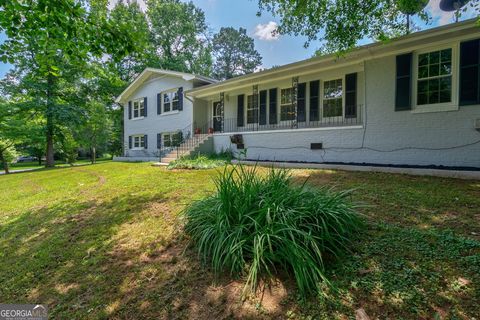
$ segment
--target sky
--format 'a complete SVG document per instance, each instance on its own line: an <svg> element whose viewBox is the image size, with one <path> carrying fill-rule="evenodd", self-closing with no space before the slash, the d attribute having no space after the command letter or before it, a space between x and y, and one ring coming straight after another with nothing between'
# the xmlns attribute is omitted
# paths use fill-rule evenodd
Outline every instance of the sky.
<svg viewBox="0 0 480 320"><path fill-rule="evenodd" d="M304 45L306 38L299 36L291 36L287 35L273 36L272 32L277 26L279 19L264 11L260 17L256 16L258 9L258 4L257 0L192 0L194 4L205 12L206 20L212 33L218 32L220 28L229 26L237 28L241 27L246 29L249 36L253 37L255 42L255 46L262 56L263 60L262 68L268 68L275 65L281 65L309 58L313 55L319 44L311 43L309 47L305 49ZM429 28L453 22L454 20L452 12L442 12L439 8L439 4L440 0L430 0L427 9L433 19L433 23L427 26L422 23L417 24L423 29ZM0 77L4 76L12 66L6 64L0 63ZM473 16L473 12L468 12L463 15L461 20L469 18ZM0 33L0 43L4 41L5 35ZM142 8L144 6L143 0L137 0ZM110 6L114 6L115 0L110 0ZM370 41L364 39L362 44Z"/></svg>

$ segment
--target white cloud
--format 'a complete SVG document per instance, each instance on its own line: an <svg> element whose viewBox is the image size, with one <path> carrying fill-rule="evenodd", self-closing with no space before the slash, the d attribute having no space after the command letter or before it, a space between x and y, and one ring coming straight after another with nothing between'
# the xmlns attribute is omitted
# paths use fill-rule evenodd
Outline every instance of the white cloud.
<svg viewBox="0 0 480 320"><path fill-rule="evenodd" d="M264 24L258 24L255 28L254 36L261 40L270 41L274 41L279 39L279 34L274 31L276 31L278 27L277 23L273 21L269 21L268 23Z"/></svg>
<svg viewBox="0 0 480 320"><path fill-rule="evenodd" d="M440 0L430 0L426 8L432 17L434 22L438 23L438 25L444 25L450 23L455 22L455 12L445 12L440 9ZM462 12L460 20L464 20L475 16L475 13L473 9L469 3L466 7L466 12Z"/></svg>

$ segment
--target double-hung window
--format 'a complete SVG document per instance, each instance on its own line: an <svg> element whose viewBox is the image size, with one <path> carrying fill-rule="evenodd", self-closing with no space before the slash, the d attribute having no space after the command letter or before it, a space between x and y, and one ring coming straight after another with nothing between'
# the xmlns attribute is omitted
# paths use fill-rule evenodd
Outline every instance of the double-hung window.
<svg viewBox="0 0 480 320"><path fill-rule="evenodd" d="M448 48L446 49L418 54L417 77L417 105L426 105L446 103L450 103L452 99L452 48Z"/></svg>
<svg viewBox="0 0 480 320"><path fill-rule="evenodd" d="M323 107L323 117L341 117L343 114L343 79L336 79L334 80L324 81Z"/></svg>
<svg viewBox="0 0 480 320"><path fill-rule="evenodd" d="M144 98L140 98L142 99L134 100L133 103L133 118L140 118L144 117Z"/></svg>
<svg viewBox="0 0 480 320"><path fill-rule="evenodd" d="M258 123L258 103L254 103L254 95L249 95L247 98L247 122L248 124L253 123Z"/></svg>
<svg viewBox="0 0 480 320"><path fill-rule="evenodd" d="M131 138L133 138L133 148L136 149L143 149L145 146L145 140L144 135L135 135Z"/></svg>
<svg viewBox="0 0 480 320"><path fill-rule="evenodd" d="M180 145L183 141L183 135L181 131L177 131L179 132L173 132L163 133L162 136L163 146L166 147L175 147Z"/></svg>
<svg viewBox="0 0 480 320"><path fill-rule="evenodd" d="M295 118L295 108L293 102L293 88L284 88L286 89L281 89L280 114L280 120L283 121L294 120Z"/></svg>
<svg viewBox="0 0 480 320"><path fill-rule="evenodd" d="M179 100L178 91L176 90L174 91L165 92L162 94L163 98L163 112L165 112L165 113L174 111L178 110L179 106Z"/></svg>

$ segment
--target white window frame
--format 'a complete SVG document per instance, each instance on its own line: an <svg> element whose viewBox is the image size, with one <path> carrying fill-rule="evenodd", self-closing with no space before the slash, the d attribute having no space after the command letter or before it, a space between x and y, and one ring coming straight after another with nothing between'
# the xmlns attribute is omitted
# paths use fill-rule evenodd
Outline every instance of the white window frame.
<svg viewBox="0 0 480 320"><path fill-rule="evenodd" d="M452 44L447 44L440 46L436 46L424 48L414 51L413 59L412 74L413 78L412 97L413 101L412 102L413 106L412 111L414 113L435 112L444 111L453 111L458 110L458 84L459 62L458 53L459 55L459 42ZM419 55L422 54L431 52L444 50L445 49L452 49L451 67L452 69L451 75L452 79L451 84L451 101L449 102L430 104L426 104L418 105L417 97L418 87L418 65Z"/></svg>
<svg viewBox="0 0 480 320"><path fill-rule="evenodd" d="M179 107L179 103L178 88L174 88L176 89L172 89L161 92L162 111L162 115L166 115L170 114L177 113L179 112L178 107ZM165 94L169 95L169 102L165 104L164 96ZM177 102L177 109L173 109L174 104L172 103ZM169 109L167 112L166 107L168 103ZM172 99L175 95L176 93L177 95L176 99Z"/></svg>
<svg viewBox="0 0 480 320"><path fill-rule="evenodd" d="M278 98L278 107L279 105L278 112L279 122L287 122L296 120L295 114L292 119L282 120L282 107L294 106L293 105L294 103L292 98L290 103L283 103L282 105L282 90L292 90L291 98L292 96L293 98L293 87L285 87L281 88L278 89L280 89L278 93L277 92Z"/></svg>
<svg viewBox="0 0 480 320"><path fill-rule="evenodd" d="M143 98L136 99L132 101L132 119L143 119L144 117L145 108L144 107L144 98L142 97ZM138 112L138 116L135 116L135 111L137 110ZM143 114L142 116L142 112L143 110Z"/></svg>
<svg viewBox="0 0 480 320"><path fill-rule="evenodd" d="M254 125L259 123L259 101L257 101L257 106L258 107L254 108L254 95L248 95L247 93L246 98L246 124L249 125ZM255 110L255 108L257 113L256 122L249 122L249 110ZM251 99L251 105L249 105L250 97ZM257 94L257 99L259 99L259 97Z"/></svg>
<svg viewBox="0 0 480 320"><path fill-rule="evenodd" d="M344 119L345 117L345 75L340 75L335 77L334 77L323 80L320 81L320 88L319 92L320 104L320 122L322 118L323 119ZM342 99L341 103L342 113L340 116L334 116L326 117L324 113L325 100L330 100L337 99L339 98L325 98L325 83L331 81L336 81L341 79L342 83L342 94L341 99Z"/></svg>
<svg viewBox="0 0 480 320"><path fill-rule="evenodd" d="M144 138L145 140L145 135L141 134L142 135L138 134L136 135L132 135L132 149L130 150L141 150L145 149L145 143ZM137 142L138 139L138 146L136 146Z"/></svg>

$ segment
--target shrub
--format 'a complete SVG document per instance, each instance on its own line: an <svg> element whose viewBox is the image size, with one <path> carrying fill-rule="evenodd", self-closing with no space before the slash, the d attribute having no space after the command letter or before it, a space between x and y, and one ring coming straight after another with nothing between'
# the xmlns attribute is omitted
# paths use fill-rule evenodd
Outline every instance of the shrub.
<svg viewBox="0 0 480 320"><path fill-rule="evenodd" d="M290 173L283 169L270 169L266 175L258 175L256 168L251 169L240 166L227 168L215 179L216 193L187 207L185 211L186 224L185 228L203 261L210 264L216 274L226 270L235 276L246 275L246 283L244 292L256 290L261 278L267 280L276 272L282 269L292 273L302 296L320 291L321 282L329 282L325 275L325 266L333 258L346 250L349 239L353 232L359 228L361 221L356 211L356 206L349 199L349 191L337 192L327 188L311 189L303 185L293 185Z"/></svg>
<svg viewBox="0 0 480 320"><path fill-rule="evenodd" d="M230 163L233 157L232 153L227 150L216 154L204 155L198 154L193 156L187 157L182 157L169 163L166 169L208 169L225 166L226 164Z"/></svg>

